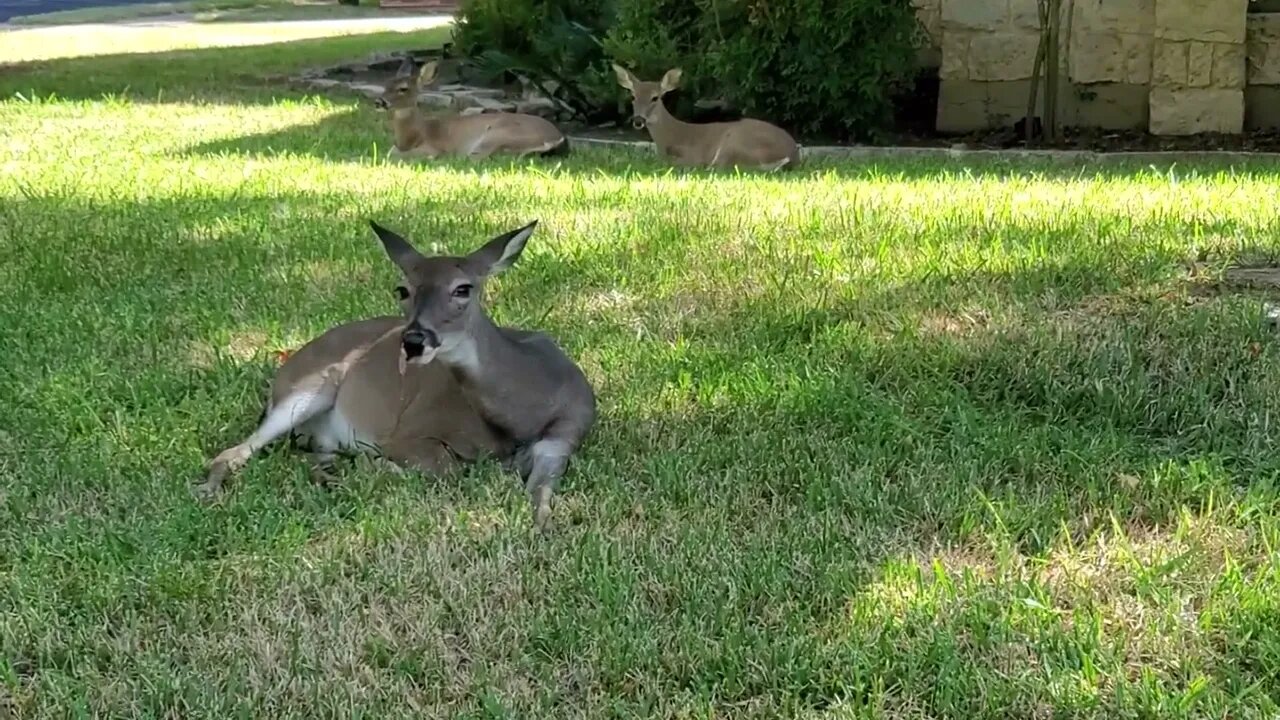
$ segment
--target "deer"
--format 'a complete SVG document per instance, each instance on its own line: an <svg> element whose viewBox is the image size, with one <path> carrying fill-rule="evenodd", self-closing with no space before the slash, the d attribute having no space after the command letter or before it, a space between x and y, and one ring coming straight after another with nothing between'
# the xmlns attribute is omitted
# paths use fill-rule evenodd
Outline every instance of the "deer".
<svg viewBox="0 0 1280 720"><path fill-rule="evenodd" d="M530 155L548 155L565 154L570 150L568 140L553 123L539 116L512 112L482 113L473 115L447 114L427 116L418 105L418 90L435 82L439 64L433 61L426 64L415 74L412 59L406 59L396 74L384 84L382 94L374 100L376 108L389 113L394 142L390 155L395 160L434 159L445 155L466 157L477 160L496 154L514 154L521 158Z"/></svg>
<svg viewBox="0 0 1280 720"><path fill-rule="evenodd" d="M556 486L595 423L596 395L584 373L550 337L539 332L495 325L482 304L486 280L510 267L521 255L538 222L496 236L466 256L422 255L403 237L371 220L370 226L403 278L394 290L402 308L401 316L382 316L340 325L323 333L289 356L274 376L265 409L255 430L243 441L219 453L208 464L204 481L195 488L197 496L208 501L219 495L227 478L248 463L253 455L287 433L309 457L314 478L328 483L338 455L367 455L401 473L414 471L437 478L463 465L493 456L518 471L530 500L536 530L546 530Z"/></svg>
<svg viewBox="0 0 1280 720"><path fill-rule="evenodd" d="M773 171L795 166L799 160L799 147L791 135L780 127L761 120L746 118L728 122L692 123L682 121L673 116L664 105L663 96L677 88L683 72L678 68L669 69L659 82L640 81L625 67L612 63L620 87L630 91L633 97L632 125L638 129L647 129L660 154L681 165L720 168L742 167Z"/></svg>

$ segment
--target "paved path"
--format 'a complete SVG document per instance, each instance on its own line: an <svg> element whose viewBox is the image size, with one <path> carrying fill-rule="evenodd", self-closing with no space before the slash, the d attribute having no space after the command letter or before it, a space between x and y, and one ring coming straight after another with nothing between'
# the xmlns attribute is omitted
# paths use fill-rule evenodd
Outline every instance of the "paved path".
<svg viewBox="0 0 1280 720"><path fill-rule="evenodd" d="M12 17L92 7L117 6L151 2L155 0L0 0L0 22L6 22Z"/></svg>

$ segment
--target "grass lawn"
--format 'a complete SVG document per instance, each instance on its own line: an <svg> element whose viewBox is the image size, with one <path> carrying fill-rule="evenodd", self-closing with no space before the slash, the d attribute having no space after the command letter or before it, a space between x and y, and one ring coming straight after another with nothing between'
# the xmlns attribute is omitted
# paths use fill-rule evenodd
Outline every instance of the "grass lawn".
<svg viewBox="0 0 1280 720"><path fill-rule="evenodd" d="M21 717L128 717L811 718L1272 718L1280 711L1280 522L1277 505L1280 343L1261 321L1262 294L1215 282L1222 263L1277 255L1277 170L1204 166L1116 169L905 161L815 165L783 178L670 171L648 156L582 151L564 161L387 165L385 119L354 99L307 97L261 83L260 75L431 41L383 34L247 48L59 59L0 68L0 695L0 710ZM562 488L553 537L536 543L518 481L489 464L445 484L351 464L336 489L312 485L303 459L277 446L246 468L222 503L204 508L188 492L206 460L253 428L279 350L295 347L337 322L393 311L395 272L365 224L370 217L440 250L459 251L535 217L543 222L520 263L491 287L490 307L500 322L546 328L581 362L600 393L600 422Z"/></svg>

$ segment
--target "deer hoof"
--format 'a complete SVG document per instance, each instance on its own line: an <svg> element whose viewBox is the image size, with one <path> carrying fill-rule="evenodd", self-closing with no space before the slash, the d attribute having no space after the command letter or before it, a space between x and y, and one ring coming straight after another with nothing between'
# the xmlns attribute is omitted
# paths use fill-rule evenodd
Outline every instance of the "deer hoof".
<svg viewBox="0 0 1280 720"><path fill-rule="evenodd" d="M204 481L194 486L192 491L198 500L205 503L215 500L221 493L223 482L229 471L227 464L216 460L212 465Z"/></svg>

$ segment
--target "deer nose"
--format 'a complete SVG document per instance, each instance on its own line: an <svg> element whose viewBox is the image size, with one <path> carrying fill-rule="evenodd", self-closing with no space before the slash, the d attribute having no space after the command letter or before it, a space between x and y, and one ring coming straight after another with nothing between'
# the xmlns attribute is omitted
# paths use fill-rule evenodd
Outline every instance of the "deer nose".
<svg viewBox="0 0 1280 720"><path fill-rule="evenodd" d="M647 121L643 116L639 115L634 115L631 119L631 123L634 128L638 130L641 129L645 129Z"/></svg>
<svg viewBox="0 0 1280 720"><path fill-rule="evenodd" d="M415 324L408 327L402 334L402 343L407 349L412 348L416 349L420 352L425 348L436 349L441 345L438 336L434 331L427 329Z"/></svg>
<svg viewBox="0 0 1280 720"><path fill-rule="evenodd" d="M379 97L374 99L374 105L377 109L384 110L388 108L389 104L387 100L381 97Z"/></svg>

